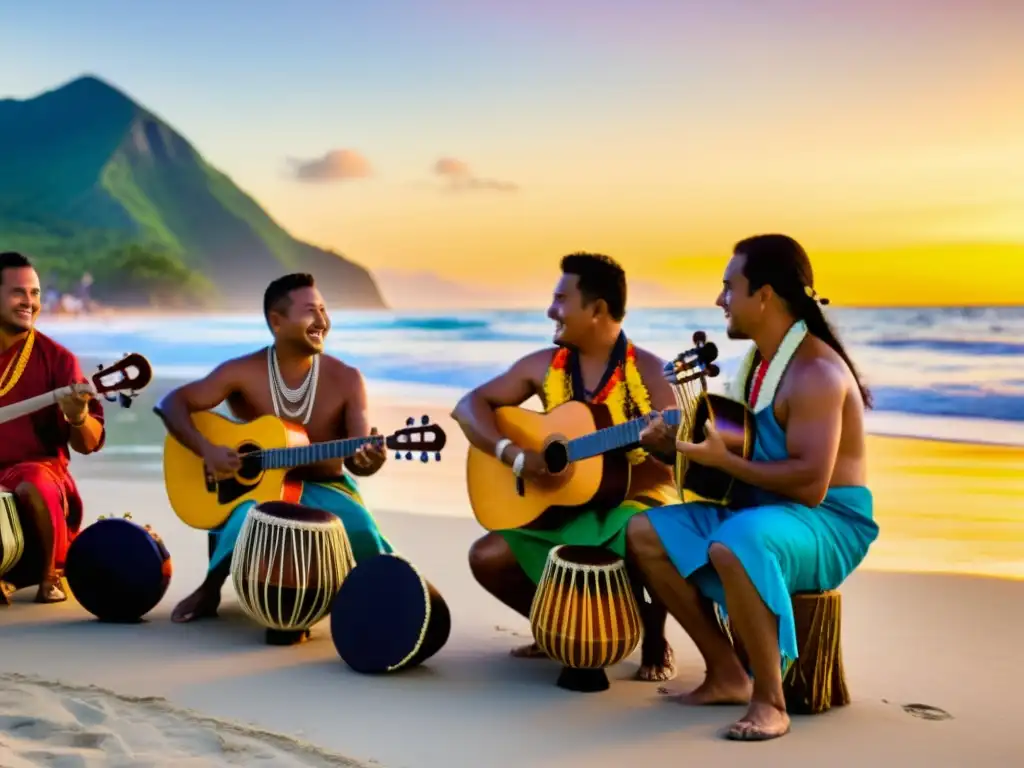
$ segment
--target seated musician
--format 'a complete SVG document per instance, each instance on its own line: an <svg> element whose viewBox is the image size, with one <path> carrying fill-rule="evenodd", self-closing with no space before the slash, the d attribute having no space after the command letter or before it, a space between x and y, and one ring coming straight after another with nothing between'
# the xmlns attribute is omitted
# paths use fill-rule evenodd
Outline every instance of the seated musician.
<svg viewBox="0 0 1024 768"><path fill-rule="evenodd" d="M299 273L278 278L269 285L264 294L264 315L273 335L273 346L224 362L204 378L171 391L156 408L170 434L202 458L207 468L216 478L232 477L241 465L239 454L230 447L210 444L193 426L191 414L214 409L225 400L234 417L246 422L269 414L302 425L313 443L368 435L366 388L360 371L323 352L324 342L331 326L324 302L311 275ZM366 445L350 459L326 461L293 470L291 476L304 481L300 503L337 514L346 529L356 561L392 550L361 498L356 483L344 470L363 478L378 472L387 457L383 447ZM230 572L231 555L246 516L254 501L242 502L215 535L215 546L204 583L173 610L172 621L183 622L216 616L221 589Z"/></svg>
<svg viewBox="0 0 1024 768"><path fill-rule="evenodd" d="M548 317L556 323L554 345L520 358L504 373L464 396L452 414L472 444L497 457L510 467L509 482L514 482L512 467L521 467L521 477L532 482L546 483L546 469L541 455L521 449L498 432L493 410L505 406L518 406L536 394L547 411L569 400L603 403L620 412L612 415L617 423L656 410L676 407L675 397L663 374L663 361L650 352L632 345L621 328L626 306L626 278L623 269L606 255L579 253L564 257ZM679 501L671 469L663 462L652 460L640 449L629 453L632 466L631 483L625 503L613 509L587 509L553 530L516 529L489 533L474 543L469 554L470 567L481 587L526 618L550 548L559 544L604 546L625 557L625 529L630 518L647 507ZM675 673L673 654L664 637L666 613L662 605L643 601L640 576L633 571L644 627L640 679L655 681L672 679ZM514 649L512 655L522 657L544 656L535 643Z"/></svg>
<svg viewBox="0 0 1024 768"><path fill-rule="evenodd" d="M69 546L82 524L82 502L69 469L70 449L85 455L99 450L105 442L103 407L88 395L72 395L38 412L0 424L0 486L15 493L26 543L22 561L7 575L8 583L0 583L0 603L5 602L16 588L38 585L35 602L52 603L67 600L58 579ZM17 252L0 253L0 406L13 404L86 379L74 354L33 327L40 310L40 280L28 258Z"/></svg>
<svg viewBox="0 0 1024 768"><path fill-rule="evenodd" d="M629 546L650 586L692 638L707 664L704 683L679 699L691 704L748 703L747 713L724 732L727 739L763 740L785 735L790 727L782 686L784 666L798 656L791 600L793 593L836 589L862 560L878 534L871 493L866 486L864 411L871 399L848 356L818 306L809 259L798 242L784 235L761 235L737 243L724 274L724 287L716 303L724 309L729 338L753 340L754 346L732 396L750 403L755 412L756 436L751 461L728 451L720 435L711 428L701 443L676 442L676 432L657 419L645 431L641 443L660 453L673 447L697 464L722 470L749 488L751 495L739 509L699 502L662 507L632 519L628 532ZM753 682L713 615L710 601L727 608L731 624L749 655Z"/></svg>

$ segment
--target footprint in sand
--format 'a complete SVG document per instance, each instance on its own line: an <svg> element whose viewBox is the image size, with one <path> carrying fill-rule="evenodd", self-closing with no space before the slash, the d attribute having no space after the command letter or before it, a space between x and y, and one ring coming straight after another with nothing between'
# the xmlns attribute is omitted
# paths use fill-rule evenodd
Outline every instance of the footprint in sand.
<svg viewBox="0 0 1024 768"><path fill-rule="evenodd" d="M929 705L916 703L902 705L902 709L908 714L923 719L935 721L953 719L953 716L944 710Z"/></svg>

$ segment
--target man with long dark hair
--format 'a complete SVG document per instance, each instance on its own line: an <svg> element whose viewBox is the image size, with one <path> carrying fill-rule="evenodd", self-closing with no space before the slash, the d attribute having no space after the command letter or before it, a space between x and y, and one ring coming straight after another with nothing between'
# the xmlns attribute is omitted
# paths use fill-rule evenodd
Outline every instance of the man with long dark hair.
<svg viewBox="0 0 1024 768"><path fill-rule="evenodd" d="M750 703L746 714L724 732L728 739L763 740L785 735L790 727L782 686L784 669L798 656L791 599L795 592L833 590L860 564L878 534L870 491L866 486L864 411L871 397L821 310L808 257L801 246L787 235L754 236L737 244L724 274L723 289L716 302L726 313L728 337L753 341L731 394L754 410L756 438L751 461L732 454L712 427L700 443L681 442L660 420L644 432L643 440L656 454L675 449L700 465L722 470L751 490L742 509L698 501L653 509L630 520L627 543L648 585L691 636L707 664L704 683L680 699L692 704ZM753 682L713 615L712 602L724 607L749 657Z"/></svg>

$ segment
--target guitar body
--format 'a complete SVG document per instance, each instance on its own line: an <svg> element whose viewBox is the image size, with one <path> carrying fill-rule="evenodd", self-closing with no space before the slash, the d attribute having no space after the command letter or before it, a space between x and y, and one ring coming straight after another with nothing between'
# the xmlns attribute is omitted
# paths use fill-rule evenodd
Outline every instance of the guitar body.
<svg viewBox="0 0 1024 768"><path fill-rule="evenodd" d="M239 423L213 412L200 412L192 415L193 424L210 443L232 447L243 456L242 467L234 477L212 483L207 478L203 460L169 434L165 439L164 454L164 478L170 504L178 517L192 528L208 530L220 527L239 504L251 500L257 503L276 500L283 500L298 503L301 492L301 482L287 480L288 469L263 469L259 462L245 459L245 454L258 450L304 446L309 444L308 436L302 427L270 415L260 417L250 422Z"/></svg>
<svg viewBox="0 0 1024 768"><path fill-rule="evenodd" d="M712 423L731 452L746 459L751 459L756 436L756 424L753 412L743 403L718 394L704 392L698 397L688 433L681 437L688 442L698 443L704 441L704 428L707 423ZM685 489L707 501L727 506L743 493L747 486L721 470L704 466L686 459L682 454L677 454L676 475L681 490Z"/></svg>
<svg viewBox="0 0 1024 768"><path fill-rule="evenodd" d="M593 506L608 508L616 506L625 499L630 480L630 464L622 452L605 453L562 466L555 476L557 484L547 488L526 482L523 496L518 494L514 475L510 467L493 456L470 445L467 461L467 479L469 499L476 518L485 529L492 530L553 526L577 509ZM494 411L499 432L521 448L551 456L548 467L557 462L558 444L613 425L610 413L605 405L570 401L545 414L518 407L503 407Z"/></svg>

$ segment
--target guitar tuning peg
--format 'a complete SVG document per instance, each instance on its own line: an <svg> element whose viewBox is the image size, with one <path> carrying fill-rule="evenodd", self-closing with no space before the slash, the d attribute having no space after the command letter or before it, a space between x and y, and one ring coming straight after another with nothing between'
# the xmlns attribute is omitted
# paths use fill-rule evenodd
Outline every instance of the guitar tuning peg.
<svg viewBox="0 0 1024 768"><path fill-rule="evenodd" d="M400 452L396 452L395 457L396 460L401 460L402 456Z"/></svg>
<svg viewBox="0 0 1024 768"><path fill-rule="evenodd" d="M414 424L414 418L412 417L408 417L406 421L406 426L410 426Z"/></svg>
<svg viewBox="0 0 1024 768"><path fill-rule="evenodd" d="M425 451L421 453L420 459L422 463L427 463L429 459L428 453Z"/></svg>
<svg viewBox="0 0 1024 768"><path fill-rule="evenodd" d="M435 455L435 459L436 461L440 461L441 459L441 454L440 452L436 452Z"/></svg>
<svg viewBox="0 0 1024 768"><path fill-rule="evenodd" d="M412 458L412 453L407 451L405 455L405 459L407 460L411 460Z"/></svg>
<svg viewBox="0 0 1024 768"><path fill-rule="evenodd" d="M426 425L429 423L429 419L428 415L423 415L421 418L421 423L422 425Z"/></svg>

